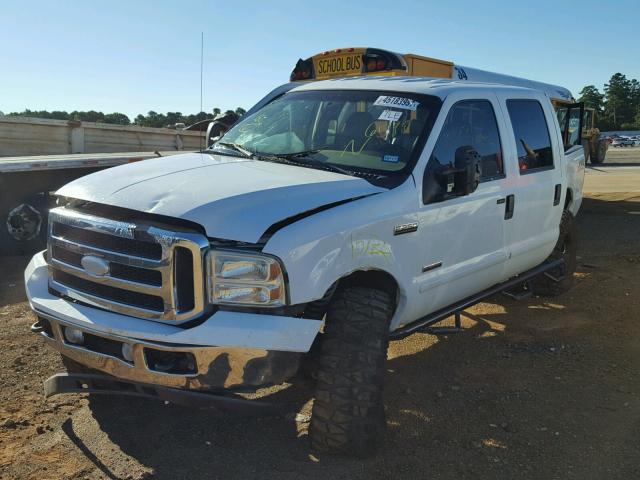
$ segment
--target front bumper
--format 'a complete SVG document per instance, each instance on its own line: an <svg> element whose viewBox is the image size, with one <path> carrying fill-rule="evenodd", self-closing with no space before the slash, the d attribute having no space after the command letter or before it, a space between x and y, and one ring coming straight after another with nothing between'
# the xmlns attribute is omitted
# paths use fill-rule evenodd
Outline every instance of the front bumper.
<svg viewBox="0 0 640 480"><path fill-rule="evenodd" d="M289 317L222 311L218 311L193 328L185 328L126 316L71 302L51 294L48 289L48 269L43 253L34 255L25 272L25 285L31 307L40 319L40 332L48 343L64 355L90 368L129 381L190 390L239 390L281 383L296 373L301 354L308 351L321 326L321 321ZM65 335L65 328L82 332L83 342L71 343Z"/></svg>
<svg viewBox="0 0 640 480"><path fill-rule="evenodd" d="M289 407L286 403L275 403L252 400L233 394L215 394L126 381L111 376L89 373L59 373L44 381L45 398L64 393L87 393L95 395L120 395L158 400L193 408L205 408L211 413L215 413L223 415L232 414L239 414L245 416L258 416L281 415L285 413Z"/></svg>

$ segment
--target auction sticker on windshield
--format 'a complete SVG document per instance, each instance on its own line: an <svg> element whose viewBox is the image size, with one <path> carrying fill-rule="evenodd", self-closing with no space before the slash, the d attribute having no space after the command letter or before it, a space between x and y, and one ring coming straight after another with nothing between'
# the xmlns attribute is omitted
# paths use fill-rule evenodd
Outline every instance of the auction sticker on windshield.
<svg viewBox="0 0 640 480"><path fill-rule="evenodd" d="M412 99L403 97L387 96L379 96L376 100L373 105L378 106L383 106L392 107L410 110L415 111L420 103Z"/></svg>
<svg viewBox="0 0 640 480"><path fill-rule="evenodd" d="M403 112L390 110L384 110L378 118L378 120L386 120L392 122L398 121L401 117L403 114Z"/></svg>

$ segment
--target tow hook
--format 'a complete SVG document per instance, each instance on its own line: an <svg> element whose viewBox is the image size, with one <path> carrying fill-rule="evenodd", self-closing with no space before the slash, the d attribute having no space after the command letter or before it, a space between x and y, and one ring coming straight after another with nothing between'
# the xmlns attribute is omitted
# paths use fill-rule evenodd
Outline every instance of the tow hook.
<svg viewBox="0 0 640 480"><path fill-rule="evenodd" d="M38 318L36 322L32 324L30 328L31 332L36 333L40 333L46 330L46 326L42 319Z"/></svg>

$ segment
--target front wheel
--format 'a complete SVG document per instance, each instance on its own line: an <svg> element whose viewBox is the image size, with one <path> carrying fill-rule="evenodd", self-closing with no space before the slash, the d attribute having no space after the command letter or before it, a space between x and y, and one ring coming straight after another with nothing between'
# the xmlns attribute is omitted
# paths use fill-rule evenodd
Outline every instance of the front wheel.
<svg viewBox="0 0 640 480"><path fill-rule="evenodd" d="M386 429L386 419L383 402L383 389L388 343L389 324L394 310L394 299L388 292L369 287L348 287L337 291L329 305L326 315L325 331L322 337L318 362L316 393L309 430L309 435L312 446L319 450L365 457L374 452L380 444Z"/></svg>
<svg viewBox="0 0 640 480"><path fill-rule="evenodd" d="M544 296L557 296L569 290L573 283L573 277L577 264L577 241L574 221L571 213L565 210L562 215L559 238L549 259L564 259L564 268L553 269L533 280L533 288L535 293Z"/></svg>

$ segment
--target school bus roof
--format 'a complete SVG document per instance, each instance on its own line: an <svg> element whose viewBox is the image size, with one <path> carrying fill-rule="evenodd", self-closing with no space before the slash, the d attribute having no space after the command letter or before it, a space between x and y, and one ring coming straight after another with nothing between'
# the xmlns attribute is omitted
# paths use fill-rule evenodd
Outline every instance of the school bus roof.
<svg viewBox="0 0 640 480"><path fill-rule="evenodd" d="M403 54L375 48L347 48L327 51L312 56L304 60L300 58L291 74L290 81L295 82L357 76L412 76L484 83L492 83L530 88L544 92L556 103L574 103L572 93L564 87L469 67L459 66L452 62L414 54Z"/></svg>

